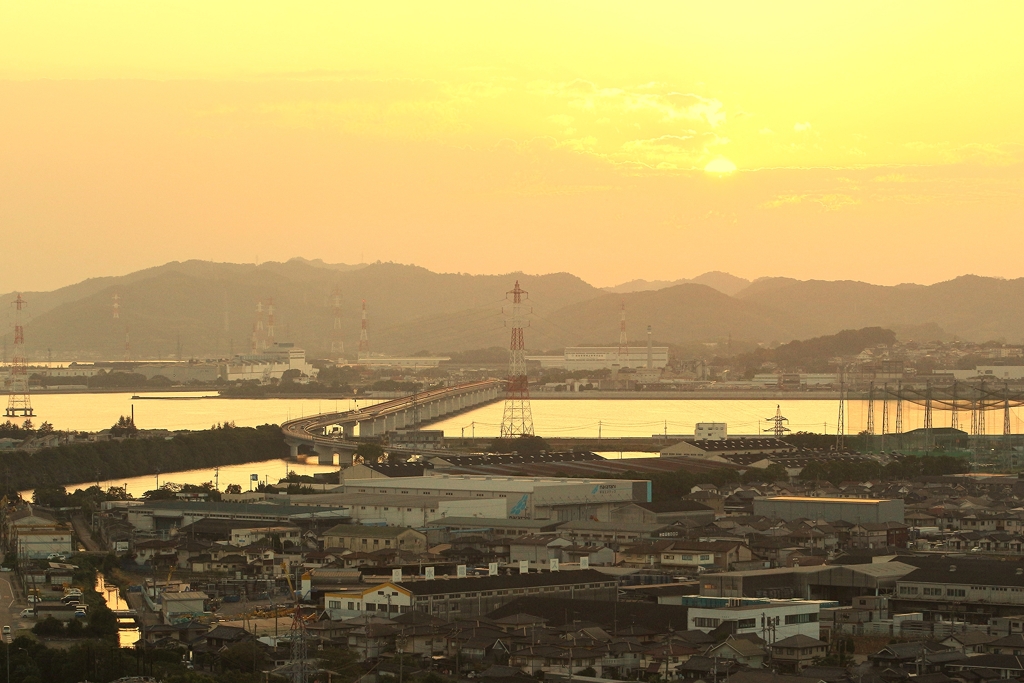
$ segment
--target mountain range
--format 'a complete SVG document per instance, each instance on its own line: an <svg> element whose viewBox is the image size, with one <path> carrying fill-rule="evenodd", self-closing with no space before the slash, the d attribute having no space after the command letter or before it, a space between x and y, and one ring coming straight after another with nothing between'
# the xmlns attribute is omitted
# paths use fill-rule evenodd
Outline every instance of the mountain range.
<svg viewBox="0 0 1024 683"><path fill-rule="evenodd" d="M785 278L762 278L752 282L717 272L678 282L634 281L609 289L596 288L570 273L479 275L435 273L420 267L390 263L348 265L296 258L285 263L231 264L200 261L174 262L119 277L96 278L49 292L23 292L26 349L29 360L122 359L127 335L133 359L226 357L249 350L258 301L274 302L276 340L295 342L315 358L329 354L335 319L333 291L339 291L341 333L349 358L356 354L362 305L366 301L370 350L384 354L441 353L508 345L506 319L511 307L506 294L518 280L528 294L522 308L529 325L525 333L528 349L555 351L574 344L617 345L623 305L630 343L646 343L646 327L651 324L657 344L691 345L732 339L753 343L780 343L871 326L893 329L902 339L935 340L955 337L975 341L1024 339L1024 279L1007 280L968 275L932 285L883 286L851 281L803 281ZM5 356L13 339L11 307L2 307ZM119 304L119 318L113 319L115 295ZM12 301L14 293L0 296L0 301Z"/></svg>

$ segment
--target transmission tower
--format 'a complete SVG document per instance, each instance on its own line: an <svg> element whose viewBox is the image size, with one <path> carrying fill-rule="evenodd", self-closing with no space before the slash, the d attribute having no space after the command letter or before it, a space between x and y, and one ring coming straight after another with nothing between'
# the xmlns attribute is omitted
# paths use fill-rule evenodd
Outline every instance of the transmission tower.
<svg viewBox="0 0 1024 683"><path fill-rule="evenodd" d="M369 349L367 326L367 314L366 301L362 300L362 311L360 335L357 358L368 358L370 354Z"/></svg>
<svg viewBox="0 0 1024 683"><path fill-rule="evenodd" d="M131 358L130 341L129 333L129 329L126 325L125 330L124 357L123 358L124 362L130 362Z"/></svg>
<svg viewBox="0 0 1024 683"><path fill-rule="evenodd" d="M113 295L112 316L114 320L119 319L120 305L120 297L118 293L114 293Z"/></svg>
<svg viewBox="0 0 1024 683"><path fill-rule="evenodd" d="M929 450L931 442L933 418L932 409L932 395L930 382L926 384L926 393L924 417L925 443L925 450Z"/></svg>
<svg viewBox="0 0 1024 683"><path fill-rule="evenodd" d="M266 339L264 343L264 348L272 347L275 343L275 323L273 298L269 298L267 303L268 319L266 335Z"/></svg>
<svg viewBox="0 0 1024 683"><path fill-rule="evenodd" d="M885 450L885 439L889 429L889 395L888 386L886 382L883 389L882 421L881 438L881 450Z"/></svg>
<svg viewBox="0 0 1024 683"><path fill-rule="evenodd" d="M619 342L618 351L618 359L621 366L624 360L628 364L629 358L629 354L626 331L626 315L624 301L621 305Z"/></svg>
<svg viewBox="0 0 1024 683"><path fill-rule="evenodd" d="M957 382L954 380L952 388L951 413L951 427L954 431L959 428L958 421L957 391Z"/></svg>
<svg viewBox="0 0 1024 683"><path fill-rule="evenodd" d="M1009 437L1011 433L1010 408L1008 383L1004 383L1004 404L1003 427L1003 435Z"/></svg>
<svg viewBox="0 0 1024 683"><path fill-rule="evenodd" d="M26 305L26 302L19 293L11 304L14 308L14 337L13 354L9 368L10 390L7 408L5 412L6 417L33 417L34 413L29 393L28 378L25 362L24 347L24 335L21 317L21 312Z"/></svg>
<svg viewBox="0 0 1024 683"><path fill-rule="evenodd" d="M773 423L770 431L774 434L775 438L782 438L786 432L792 431L784 424L788 422L788 418L781 416L781 407L777 404L777 410L774 417L766 418L766 421Z"/></svg>
<svg viewBox="0 0 1024 683"><path fill-rule="evenodd" d="M898 448L902 449L903 443L902 435L903 431L903 403L902 382L898 382L896 400L896 417L895 432L897 440Z"/></svg>
<svg viewBox="0 0 1024 683"><path fill-rule="evenodd" d="M257 355L266 348L266 332L264 316L264 305L262 300L258 300L256 307L256 318L254 327L251 351L253 355Z"/></svg>
<svg viewBox="0 0 1024 683"><path fill-rule="evenodd" d="M839 407L837 425L836 451L842 451L845 446L845 421L844 417L845 399L845 368L839 367Z"/></svg>
<svg viewBox="0 0 1024 683"><path fill-rule="evenodd" d="M526 369L524 334L524 325L522 317L522 301L529 296L521 289L517 279L513 290L506 293L506 298L511 297L512 306L509 324L511 328L510 359L506 390L506 397L500 435L504 438L532 436L534 432Z"/></svg>
<svg viewBox="0 0 1024 683"><path fill-rule="evenodd" d="M873 381L869 386L868 408L866 432L869 436L873 436L875 433L874 399L874 385Z"/></svg>
<svg viewBox="0 0 1024 683"><path fill-rule="evenodd" d="M344 345L341 318L341 291L339 287L335 287L332 294L333 300L333 327L331 343L331 352L340 360L344 354Z"/></svg>

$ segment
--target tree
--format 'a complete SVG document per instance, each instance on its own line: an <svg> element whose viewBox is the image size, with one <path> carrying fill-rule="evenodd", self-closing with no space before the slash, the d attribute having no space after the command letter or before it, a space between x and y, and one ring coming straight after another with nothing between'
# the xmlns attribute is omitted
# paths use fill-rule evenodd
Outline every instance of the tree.
<svg viewBox="0 0 1024 683"><path fill-rule="evenodd" d="M123 415L119 417L117 422L110 429L112 435L116 437L125 436L131 438L138 432L137 428L132 417Z"/></svg>
<svg viewBox="0 0 1024 683"><path fill-rule="evenodd" d="M266 653L256 642L250 641L236 644L227 648L220 656L222 665L227 669L244 672L258 672L265 668L267 661Z"/></svg>
<svg viewBox="0 0 1024 683"><path fill-rule="evenodd" d="M51 434L55 431L53 426L49 421L44 421L40 426L36 432L37 436L43 436Z"/></svg>
<svg viewBox="0 0 1024 683"><path fill-rule="evenodd" d="M241 486L238 484L230 484L226 487L225 494L241 494L242 492Z"/></svg>
<svg viewBox="0 0 1024 683"><path fill-rule="evenodd" d="M379 444L363 443L358 446L356 450L356 456L360 457L365 462L377 462L384 454L384 450Z"/></svg>

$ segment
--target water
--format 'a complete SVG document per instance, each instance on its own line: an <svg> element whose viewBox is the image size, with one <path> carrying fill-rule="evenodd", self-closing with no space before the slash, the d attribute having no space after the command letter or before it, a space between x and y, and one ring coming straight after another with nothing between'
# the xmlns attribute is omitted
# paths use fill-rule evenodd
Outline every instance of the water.
<svg viewBox="0 0 1024 683"><path fill-rule="evenodd" d="M245 492L258 483L276 484L290 472L296 472L303 475L311 475L315 473L337 471L337 466L301 463L282 459L272 460L187 471L173 472L128 478L101 480L98 485L104 490L113 486L124 486L129 494L136 498L140 497L147 491L155 489L168 483L201 485L207 482L216 483L222 492L231 484L238 484ZM65 487L70 493L76 489L94 486L98 482L85 482L77 484L70 484ZM22 498L31 501L33 490L21 491ZM250 477L254 474L258 476L258 482L253 482Z"/></svg>
<svg viewBox="0 0 1024 683"><path fill-rule="evenodd" d="M115 424L119 416L131 414L134 407L135 423L141 429L200 430L209 428L212 424L228 421L240 426L258 426L264 424L279 424L287 420L321 412L343 411L374 404L377 400L326 399L306 398L269 399L219 398L215 392L169 393L139 393L142 398L133 400L133 393L75 394L34 394L31 401L36 414L35 425L47 420L58 430L99 431Z"/></svg>
<svg viewBox="0 0 1024 683"><path fill-rule="evenodd" d="M119 590L116 586L107 587L102 573L98 573L95 588L96 592L103 596L108 608L114 611L122 611L129 610L130 606L121 596ZM128 619L119 619L119 625L118 634L120 647L125 648L133 647L140 637L140 629L134 622Z"/></svg>
<svg viewBox="0 0 1024 683"><path fill-rule="evenodd" d="M662 435L692 435L696 422L726 422L731 435L753 435L770 433L770 425L766 419L775 415L778 405L791 431L836 434L838 418L838 401L813 399L743 400L707 400L687 399L663 400L575 399L571 400L543 399L531 403L536 434L549 437L617 437ZM499 436L503 404L498 402L432 424L429 428L444 430L446 436ZM845 434L858 434L867 426L868 400L848 401L845 408ZM924 427L924 408L904 401L903 432ZM1002 434L1003 412L988 410L986 434ZM933 427L951 427L951 412L933 410ZM1019 410L1011 408L1012 433L1024 433ZM875 432L880 433L882 425L882 401L875 401ZM889 401L889 433L895 432L895 401ZM959 414L959 427L966 430L970 423L970 412L961 410Z"/></svg>
<svg viewBox="0 0 1024 683"><path fill-rule="evenodd" d="M612 437L692 434L696 422L727 422L730 434L768 434L768 418L774 415L778 404L791 430L836 434L838 401L817 399L737 400L668 399L664 400L588 399L544 399L531 402L536 434L551 437ZM348 410L377 402L304 398L260 399L219 399L209 391L186 394L142 394L153 398L133 399L131 393L89 394L42 394L33 396L37 424L45 419L59 429L96 431L111 426L119 415L130 414L133 406L139 428L204 429L217 422L232 421L239 426L254 426L322 412ZM233 483L248 491L252 473L262 481L276 482L292 470L304 475L335 470L332 466L273 460L264 462L221 467L218 482L220 490ZM429 428L443 430L448 437L471 436L493 437L499 434L503 405L499 401L432 424ZM866 428L868 401L848 401L845 412L846 434L855 434ZM200 484L215 480L214 469L160 474L159 483ZM126 485L133 497L157 487L157 477L147 476L99 482L102 487ZM904 402L903 431L923 427L924 409ZM1002 411L988 411L986 434L1002 433ZM933 414L933 427L950 427L951 413L937 410ZM1019 409L1011 409L1011 431L1024 434ZM875 401L875 426L878 433L882 426L882 401ZM895 431L895 402L889 402L889 432ZM971 423L968 411L959 412L961 429ZM603 455L617 459L618 452Z"/></svg>
<svg viewBox="0 0 1024 683"><path fill-rule="evenodd" d="M692 435L695 422L727 422L731 434L756 434L768 431L766 419L774 415L778 404L791 430L836 434L838 407L837 400L804 399L703 400L693 399L642 400L614 399L544 399L531 402L536 432L543 436L647 436L661 434ZM211 392L187 393L147 393L134 400L131 393L80 394L38 394L31 397L37 414L34 422L48 421L61 430L97 431L112 426L120 415L130 414L134 406L136 424L142 429L205 429L218 422L232 421L239 426L256 426L322 412L349 410L374 404L376 400L296 398L255 399L239 398L221 399ZM504 406L498 402L432 424L431 429L443 429L447 436L497 436ZM867 427L867 400L848 401L845 418L847 434L855 434ZM903 431L923 427L924 408L905 401ZM1002 410L988 411L986 434L1002 433ZM933 427L950 427L951 412L934 410ZM1011 411L1011 431L1024 434L1020 410L1014 407ZM882 427L882 401L875 401L876 433ZM889 401L890 432L895 430L895 401ZM959 411L960 426L970 425L969 411Z"/></svg>

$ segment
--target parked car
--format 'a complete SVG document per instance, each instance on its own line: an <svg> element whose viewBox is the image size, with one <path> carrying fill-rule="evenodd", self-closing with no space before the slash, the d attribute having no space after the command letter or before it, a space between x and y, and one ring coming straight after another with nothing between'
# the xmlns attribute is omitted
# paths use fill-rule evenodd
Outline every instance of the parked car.
<svg viewBox="0 0 1024 683"><path fill-rule="evenodd" d="M22 610L20 616L23 618L33 618L36 616L34 610L30 608Z"/></svg>
<svg viewBox="0 0 1024 683"><path fill-rule="evenodd" d="M28 599L29 604L33 604L40 603L42 602L42 598L40 596L36 595L30 595L29 594Z"/></svg>
<svg viewBox="0 0 1024 683"><path fill-rule="evenodd" d="M48 561L60 562L64 562L67 558L67 556L63 554L59 553L50 553L47 557Z"/></svg>
<svg viewBox="0 0 1024 683"><path fill-rule="evenodd" d="M8 625L4 625L2 631L3 635L5 638L11 634L11 627Z"/></svg>
<svg viewBox="0 0 1024 683"><path fill-rule="evenodd" d="M77 609L75 612L74 617L79 619L86 618L87 614L86 611L81 609Z"/></svg>

